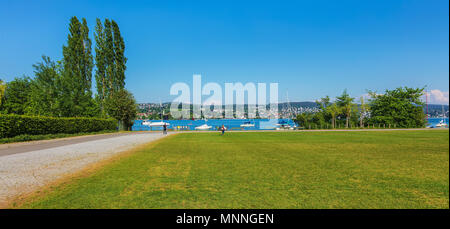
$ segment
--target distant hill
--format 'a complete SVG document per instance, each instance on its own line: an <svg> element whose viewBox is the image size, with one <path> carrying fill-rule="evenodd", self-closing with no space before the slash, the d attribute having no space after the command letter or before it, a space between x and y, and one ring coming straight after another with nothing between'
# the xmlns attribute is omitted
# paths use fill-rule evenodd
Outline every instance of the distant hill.
<svg viewBox="0 0 450 229"><path fill-rule="evenodd" d="M442 116L442 107L443 107L447 117L449 116L449 105L429 104L428 105L428 113L433 117L437 117ZM140 112L147 112L152 111L158 113L160 112L160 104L158 103L138 103ZM311 109L318 108L318 105L314 102L305 101L303 102L290 102L290 107L296 109L301 109L299 108L307 109ZM288 107L288 105L285 101L285 103L279 103L278 106L280 111ZM162 105L163 109L167 112L169 111L170 103L165 102L167 103L162 103ZM426 110L424 106L424 108L424 113Z"/></svg>
<svg viewBox="0 0 450 229"><path fill-rule="evenodd" d="M304 102L290 102L290 106L294 108L314 108L318 107L317 103L313 102L306 101ZM288 106L287 105L287 103L280 103L279 106L280 108Z"/></svg>
<svg viewBox="0 0 450 229"><path fill-rule="evenodd" d="M304 101L306 102L290 102L290 106L293 108L315 108L319 106L314 102ZM151 108L160 109L160 104L158 103L138 103L139 107L140 108ZM166 102L161 104L162 108L166 108L170 107L170 103ZM288 104L286 103L279 103L278 105L280 109L284 107L287 107Z"/></svg>
<svg viewBox="0 0 450 229"><path fill-rule="evenodd" d="M442 115L443 108L446 115L444 116L449 117L449 106L447 105L432 104L428 104L428 114L433 117L443 116ZM423 109L426 111L426 108Z"/></svg>

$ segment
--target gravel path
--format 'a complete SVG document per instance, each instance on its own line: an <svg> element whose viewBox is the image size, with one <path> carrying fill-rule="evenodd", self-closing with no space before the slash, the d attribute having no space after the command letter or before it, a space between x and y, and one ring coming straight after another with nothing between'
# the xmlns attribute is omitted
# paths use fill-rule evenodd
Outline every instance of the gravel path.
<svg viewBox="0 0 450 229"><path fill-rule="evenodd" d="M0 156L0 206L2 206L15 197L34 191L43 186L65 175L73 173L82 169L89 165L118 153L135 147L141 144L153 141L162 137L162 133L142 133L138 134L126 134L113 137L109 136L102 139L91 139L84 142L74 141L74 143L67 142L61 146L5 155ZM46 144L53 144L51 142Z"/></svg>

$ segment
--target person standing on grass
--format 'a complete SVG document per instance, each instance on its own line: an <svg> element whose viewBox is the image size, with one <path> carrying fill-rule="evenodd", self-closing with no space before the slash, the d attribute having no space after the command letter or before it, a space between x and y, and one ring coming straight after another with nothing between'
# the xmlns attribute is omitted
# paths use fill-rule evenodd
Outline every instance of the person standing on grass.
<svg viewBox="0 0 450 229"><path fill-rule="evenodd" d="M163 125L163 134L166 135L167 133L167 126L165 122Z"/></svg>
<svg viewBox="0 0 450 229"><path fill-rule="evenodd" d="M223 136L225 132L225 128L223 124L222 125L221 130Z"/></svg>

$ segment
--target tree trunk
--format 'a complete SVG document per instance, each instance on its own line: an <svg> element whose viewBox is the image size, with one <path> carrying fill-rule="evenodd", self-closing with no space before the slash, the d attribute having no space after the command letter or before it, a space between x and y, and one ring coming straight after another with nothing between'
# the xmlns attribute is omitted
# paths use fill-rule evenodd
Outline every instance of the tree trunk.
<svg viewBox="0 0 450 229"><path fill-rule="evenodd" d="M119 131L124 131L128 130L125 122L123 121L119 121L118 123L118 127Z"/></svg>
<svg viewBox="0 0 450 229"><path fill-rule="evenodd" d="M364 127L363 121L363 117L361 114L360 119L360 126L361 128Z"/></svg>

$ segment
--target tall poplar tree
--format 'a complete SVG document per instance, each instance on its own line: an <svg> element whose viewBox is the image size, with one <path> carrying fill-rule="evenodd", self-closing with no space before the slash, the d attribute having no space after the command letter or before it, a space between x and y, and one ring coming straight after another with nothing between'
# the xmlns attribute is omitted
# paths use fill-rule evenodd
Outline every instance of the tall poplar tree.
<svg viewBox="0 0 450 229"><path fill-rule="evenodd" d="M113 37L112 32L111 23L109 19L105 19L104 25L105 31L104 29L105 37L105 48L106 70L106 79L108 86L108 96L112 91L114 87L113 83L114 81L115 72L114 64L115 66L114 49Z"/></svg>
<svg viewBox="0 0 450 229"><path fill-rule="evenodd" d="M97 96L100 107L103 113L104 109L104 100L107 96L108 91L108 83L106 77L106 65L107 67L106 52L106 38L103 25L100 19L96 18L96 24L95 31L94 35L96 43L95 50L96 55L95 58L96 70L95 75L97 91Z"/></svg>
<svg viewBox="0 0 450 229"><path fill-rule="evenodd" d="M96 45L95 49L96 53L96 74L95 74L97 85L97 95L102 110L104 113L104 107L105 101L111 97L111 95L120 90L124 89L125 83L125 72L127 59L124 54L125 50L125 44L118 25L114 20L105 19L103 25L100 19L97 19L95 34Z"/></svg>
<svg viewBox="0 0 450 229"><path fill-rule="evenodd" d="M64 92L61 104L63 112L62 116L95 116L95 104L92 98L91 86L92 82L93 57L91 51L91 41L89 37L89 29L86 21L83 17L82 24L74 15L70 21L67 43L63 48L63 65L64 69L62 77L62 84Z"/></svg>
<svg viewBox="0 0 450 229"><path fill-rule="evenodd" d="M92 94L91 88L92 86L92 72L94 64L93 62L92 47L91 49L92 43L92 42L90 38L89 37L89 28L87 24L87 22L85 18L83 18L82 21L81 30L83 49L81 68L81 70L83 86L84 93L88 95L89 95L90 99Z"/></svg>
<svg viewBox="0 0 450 229"><path fill-rule="evenodd" d="M114 60L115 65L113 66L115 67L114 74L115 72L114 79L114 91L119 91L119 90L124 88L125 84L125 74L127 58L124 55L125 48L125 44L120 32L119 26L117 24L113 19L111 22L112 32L113 32L114 50Z"/></svg>

